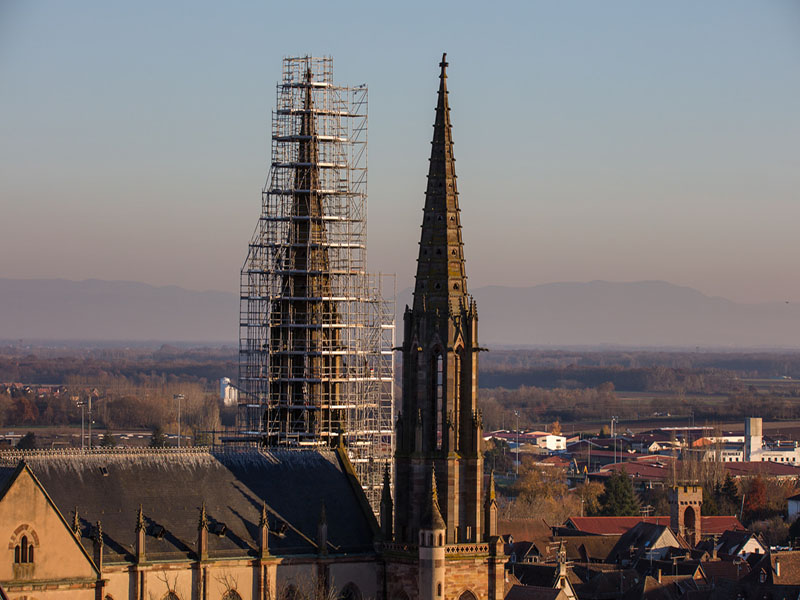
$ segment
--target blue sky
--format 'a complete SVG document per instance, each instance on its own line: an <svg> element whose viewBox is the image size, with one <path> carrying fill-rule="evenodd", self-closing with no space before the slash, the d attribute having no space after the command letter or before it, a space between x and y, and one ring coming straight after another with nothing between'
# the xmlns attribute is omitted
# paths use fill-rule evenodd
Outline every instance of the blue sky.
<svg viewBox="0 0 800 600"><path fill-rule="evenodd" d="M289 3L135 2L137 3L3 1L0 10L0 277L46 277L120 279L200 289L237 290L239 272L260 207L260 190L267 176L269 122L283 55L333 55L337 82L370 87L370 269L397 273L399 289L412 284L441 52L447 51L456 158L470 285L531 285L554 281L662 279L742 301L800 301L800 278L795 276L800 216L800 3L795 1L547 2L304 3L302 10Z"/></svg>

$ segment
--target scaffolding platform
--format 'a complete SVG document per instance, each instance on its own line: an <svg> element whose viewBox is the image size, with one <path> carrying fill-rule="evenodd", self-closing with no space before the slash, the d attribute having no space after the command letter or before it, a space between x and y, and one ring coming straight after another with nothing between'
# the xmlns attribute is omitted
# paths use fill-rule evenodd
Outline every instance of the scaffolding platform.
<svg viewBox="0 0 800 600"><path fill-rule="evenodd" d="M378 512L384 468L391 469L394 446L393 421L394 395L394 276L367 273L366 250L367 151L367 86L345 87L334 84L332 58L305 57L284 59L282 77L277 86L277 104L272 117L270 173L262 192L262 210L240 276L239 404L236 441L272 447L329 447L343 442L374 511Z"/></svg>

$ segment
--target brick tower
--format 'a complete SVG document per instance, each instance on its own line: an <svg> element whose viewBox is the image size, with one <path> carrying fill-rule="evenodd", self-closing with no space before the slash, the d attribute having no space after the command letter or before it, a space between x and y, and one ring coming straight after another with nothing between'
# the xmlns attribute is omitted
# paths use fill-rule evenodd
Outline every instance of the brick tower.
<svg viewBox="0 0 800 600"><path fill-rule="evenodd" d="M404 320L402 405L396 426L395 537L399 541L416 543L430 488L430 473L434 471L441 515L446 525L445 544L484 541L482 473L483 469L481 416L477 409L478 341L478 320L476 302L468 295L448 100L446 62L443 55L441 70L414 294L412 307L405 310Z"/></svg>
<svg viewBox="0 0 800 600"><path fill-rule="evenodd" d="M695 483L686 485L676 485L671 488L668 496L670 507L670 527L675 533L680 534L693 548L701 539L701 523L702 487Z"/></svg>

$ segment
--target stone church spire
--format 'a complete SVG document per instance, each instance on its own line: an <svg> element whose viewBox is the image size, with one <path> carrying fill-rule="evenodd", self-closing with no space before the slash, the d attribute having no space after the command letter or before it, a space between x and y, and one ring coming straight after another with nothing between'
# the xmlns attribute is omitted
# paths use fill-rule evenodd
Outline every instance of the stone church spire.
<svg viewBox="0 0 800 600"><path fill-rule="evenodd" d="M466 296L466 277L459 209L447 84L446 54L442 54L441 70L427 185L414 295L414 310L420 309L424 306L445 310L451 300L457 300Z"/></svg>
<svg viewBox="0 0 800 600"><path fill-rule="evenodd" d="M447 86L446 59L445 54L440 65L441 69L413 305L404 315L402 408L397 423L395 473L395 538L406 543L415 541L425 518L424 508L428 503L428 474L435 471L441 514L445 527L446 544L483 541L483 490L482 425L477 403L478 320L475 302L468 296L455 171Z"/></svg>

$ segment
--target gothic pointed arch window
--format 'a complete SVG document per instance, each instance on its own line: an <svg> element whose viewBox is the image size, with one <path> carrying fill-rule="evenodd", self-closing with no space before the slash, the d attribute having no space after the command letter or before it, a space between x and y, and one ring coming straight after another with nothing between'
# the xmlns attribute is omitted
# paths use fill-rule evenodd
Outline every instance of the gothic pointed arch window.
<svg viewBox="0 0 800 600"><path fill-rule="evenodd" d="M16 529L9 543L9 548L14 548L14 564L19 565L33 564L39 545L39 539L37 533L28 524L23 524Z"/></svg>
<svg viewBox="0 0 800 600"><path fill-rule="evenodd" d="M464 590L466 591L462 592L458 599L459 600L477 600L477 598L475 594L470 590Z"/></svg>
<svg viewBox="0 0 800 600"><path fill-rule="evenodd" d="M459 344L454 355L454 389L453 400L454 404L453 411L453 422L455 445L454 451L460 451L460 434L459 434L461 419L461 398L464 387L464 378L463 374L464 366L464 350L463 346Z"/></svg>
<svg viewBox="0 0 800 600"><path fill-rule="evenodd" d="M435 412L435 447L440 450L443 447L444 429L444 391L445 377L444 356L440 349L435 352L433 362L433 392Z"/></svg>

